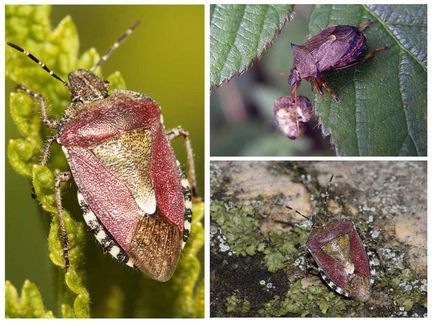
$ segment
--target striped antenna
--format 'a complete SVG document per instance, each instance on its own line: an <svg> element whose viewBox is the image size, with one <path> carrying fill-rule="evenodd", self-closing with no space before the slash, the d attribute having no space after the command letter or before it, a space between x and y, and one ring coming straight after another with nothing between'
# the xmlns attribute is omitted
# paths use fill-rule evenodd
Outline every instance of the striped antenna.
<svg viewBox="0 0 434 326"><path fill-rule="evenodd" d="M296 212L298 214L306 219L309 219L309 217L308 217L297 210L287 205L285 207L291 210Z"/></svg>
<svg viewBox="0 0 434 326"><path fill-rule="evenodd" d="M61 78L50 69L43 63L37 58L32 54L23 49L19 46L13 43L9 42L6 44L13 48L20 52L21 52L31 59L33 61L40 65L41 67L53 77L60 81L64 86L68 87L68 84Z"/></svg>
<svg viewBox="0 0 434 326"><path fill-rule="evenodd" d="M101 58L91 69L91 71L93 71L106 61L114 50L118 48L121 43L135 30L140 23L140 20L137 20L125 33L124 32Z"/></svg>
<svg viewBox="0 0 434 326"><path fill-rule="evenodd" d="M329 189L331 184L334 177L334 175L330 175L332 176L330 178L327 186L325 195L324 200L324 204L327 204L327 202L329 198Z"/></svg>

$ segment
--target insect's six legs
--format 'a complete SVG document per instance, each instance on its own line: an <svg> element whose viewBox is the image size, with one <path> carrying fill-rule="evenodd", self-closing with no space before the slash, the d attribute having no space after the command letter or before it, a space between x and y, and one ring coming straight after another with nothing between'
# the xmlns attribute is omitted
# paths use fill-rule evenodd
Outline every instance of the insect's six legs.
<svg viewBox="0 0 434 326"><path fill-rule="evenodd" d="M189 180L191 187L192 196L197 198L196 187L196 175L194 163L194 157L190 139L189 137L189 133L182 129L183 128L179 126L171 130L166 132L166 134L169 140L170 141L180 136L184 138L184 141L187 155L188 175Z"/></svg>
<svg viewBox="0 0 434 326"><path fill-rule="evenodd" d="M70 172L61 172L56 175L54 185L56 205L59 222L59 231L61 238L63 250L63 256L65 263L65 270L67 271L70 265L68 247L69 249L69 245L67 233L65 226L63 214L63 210L61 196L61 190L60 185L62 182L66 182L70 180L72 176Z"/></svg>

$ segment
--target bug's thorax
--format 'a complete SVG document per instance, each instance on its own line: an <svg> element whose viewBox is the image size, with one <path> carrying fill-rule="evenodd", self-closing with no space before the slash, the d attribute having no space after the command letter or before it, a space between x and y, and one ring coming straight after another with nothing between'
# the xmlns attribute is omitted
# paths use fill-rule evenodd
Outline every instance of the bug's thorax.
<svg viewBox="0 0 434 326"><path fill-rule="evenodd" d="M69 81L69 88L71 93L72 101L73 102L89 103L108 97L109 93L109 86L108 82L103 80L89 70L79 69L77 71L69 73L68 77Z"/></svg>

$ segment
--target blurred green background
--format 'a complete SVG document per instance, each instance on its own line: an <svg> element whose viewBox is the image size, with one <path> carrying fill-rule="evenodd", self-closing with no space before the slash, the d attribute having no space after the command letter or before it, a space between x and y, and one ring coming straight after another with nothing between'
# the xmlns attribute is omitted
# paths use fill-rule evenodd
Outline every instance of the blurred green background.
<svg viewBox="0 0 434 326"><path fill-rule="evenodd" d="M312 119L307 125L305 135L295 140L289 140L275 127L273 115L273 103L276 98L289 95L289 88L287 80L292 63L292 51L289 46L291 42L298 44L304 43L307 39L309 17L314 5L295 5L292 19L286 23L280 34L276 37L271 46L262 57L254 61L252 66L246 73L211 91L211 137L211 155L219 156L242 155L258 156L299 155L334 155L333 151L328 138L324 139L316 119ZM311 86L304 81L297 94L311 98Z"/></svg>
<svg viewBox="0 0 434 326"><path fill-rule="evenodd" d="M91 47L95 47L101 56L123 32L137 19L141 19L141 25L112 55L102 67L104 77L117 70L121 72L128 89L143 93L151 97L161 105L165 124L168 129L180 125L190 133L195 156L199 195L203 197L204 145L204 6L153 6L52 6L51 22L53 30L65 15L71 15L77 27L80 40L80 54ZM42 294L46 308L56 311L56 284L58 275L48 258L47 239L50 218L46 213L42 216L36 200L32 199L30 182L13 171L7 162L5 173L6 179L6 277L19 289L27 278L38 285ZM94 316L103 315L105 306L110 305L106 295L108 285L102 281L111 279L111 289L126 288L132 293L136 290L138 279L143 278L140 273L132 271L118 263L108 255L103 255L101 247L94 241L92 233L88 232L88 251L86 255L86 267L89 271L87 281L93 303L91 307ZM6 147L9 139L20 137L9 116L9 99L6 95ZM184 142L180 139L173 142L177 156L181 163L185 162ZM6 80L6 94L12 92L16 84ZM75 204L71 209L75 218L82 218ZM150 296L149 301L155 301L156 297ZM128 315L128 309L122 313ZM77 201L74 196L70 201Z"/></svg>

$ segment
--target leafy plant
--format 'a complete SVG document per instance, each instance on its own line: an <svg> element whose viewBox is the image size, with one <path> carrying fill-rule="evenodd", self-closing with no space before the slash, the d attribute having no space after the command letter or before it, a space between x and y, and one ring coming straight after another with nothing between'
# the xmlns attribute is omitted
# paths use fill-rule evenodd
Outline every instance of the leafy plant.
<svg viewBox="0 0 434 326"><path fill-rule="evenodd" d="M38 104L28 94L21 92L11 92L10 97L10 114L22 137L9 140L7 154L9 162L16 172L32 181L35 195L43 210L52 216L48 240L49 256L53 264L63 269L64 263L59 235L59 228L54 196L54 176L57 171L64 171L68 169L66 161L59 148L53 148L51 157L47 166L39 165L40 155L44 139L50 132L42 126ZM53 31L50 24L50 6L16 6L8 5L6 9L6 39L21 46L30 52L35 54L54 71L62 77L79 68L89 69L100 59L95 49L89 49L78 58L79 41L76 28L71 18L67 15ZM197 255L203 246L203 203L195 203L193 207L192 235L183 253L176 272L171 281L162 285L150 280L143 280L143 276L130 271L131 279L138 279L141 289L139 293L134 292L137 308L130 312L129 316L159 315L185 317L203 317L203 282L198 282L201 278L201 265ZM58 272L65 278L59 282L59 296L58 303L61 317L90 317L90 291L84 285L89 276L83 267L85 258L86 236L85 226L81 219L76 221L67 210L63 211L69 242L70 267L66 273ZM6 75L15 82L22 84L46 97L49 107L49 114L52 119L59 119L70 101L70 95L66 88L23 55L12 49L7 48L6 53ZM25 282L20 299L13 285L6 281L6 304L8 317L48 317L54 315L43 307L41 296L35 285L28 281ZM126 292L117 288L106 287L107 309L101 314L119 317L122 312L121 308ZM165 302L165 309L150 304L146 307L144 303L151 287L170 299ZM127 89L120 72L115 72L106 78L110 83L111 89ZM96 73L101 75L101 70L97 68Z"/></svg>
<svg viewBox="0 0 434 326"><path fill-rule="evenodd" d="M218 86L229 80L233 77L242 73L250 66L254 59L258 58L270 45L276 34L280 31L292 12L293 5L211 5L211 12L210 43L211 53L210 63L211 65L211 86Z"/></svg>
<svg viewBox="0 0 434 326"><path fill-rule="evenodd" d="M251 71L223 87L213 90L211 97L211 117L212 125L211 150L213 155L326 155L381 156L415 155L424 156L427 152L427 20L426 5L300 5L295 7L294 19L285 27L262 58L249 67ZM373 23L364 31L367 41L367 51L387 45L388 49L378 53L363 64L343 70L327 73L322 76L341 99L339 103L334 102L326 91L324 96L313 93L310 83L303 82L297 93L310 98L319 122L314 119L307 126L305 136L290 142L275 128L273 113L273 102L277 97L290 95L287 78L293 59L290 43L302 44L311 36L330 25L343 24L357 25L368 20ZM279 71L287 77L278 76Z"/></svg>
<svg viewBox="0 0 434 326"><path fill-rule="evenodd" d="M388 49L379 53L364 64L350 69L328 74L325 79L340 97L340 103L334 102L330 96L314 95L315 108L325 133L331 133L331 139L336 145L337 154L342 155L388 156L405 155L427 155L427 79L427 32L426 28L427 20L426 5L316 5L311 15L309 28L312 35L329 25L344 24L356 25L369 19L373 23L365 32L369 49L388 45Z"/></svg>

